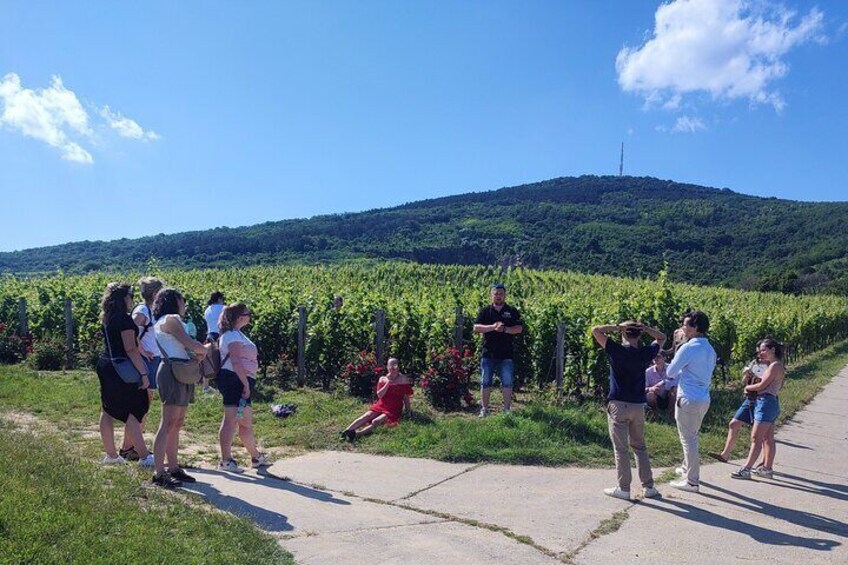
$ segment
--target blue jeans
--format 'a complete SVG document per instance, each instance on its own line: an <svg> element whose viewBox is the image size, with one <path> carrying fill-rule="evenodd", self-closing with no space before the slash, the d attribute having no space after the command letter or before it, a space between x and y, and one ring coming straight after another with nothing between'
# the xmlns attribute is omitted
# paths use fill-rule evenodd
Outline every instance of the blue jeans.
<svg viewBox="0 0 848 565"><path fill-rule="evenodd" d="M502 388L512 388L514 381L514 364L512 359L493 359L484 357L481 361L481 388L491 388L493 384L493 379L495 372L499 375Z"/></svg>
<svg viewBox="0 0 848 565"><path fill-rule="evenodd" d="M151 361L144 357L142 359L147 367L148 371L149 387L152 390L157 389L157 382L156 377L159 366L161 362L161 357L156 356Z"/></svg>
<svg viewBox="0 0 848 565"><path fill-rule="evenodd" d="M758 395L753 405L747 397L734 416L733 419L744 422L748 424L752 424L751 418L752 414L754 422L767 423L771 423L775 422L780 412L780 406L778 398L770 394Z"/></svg>

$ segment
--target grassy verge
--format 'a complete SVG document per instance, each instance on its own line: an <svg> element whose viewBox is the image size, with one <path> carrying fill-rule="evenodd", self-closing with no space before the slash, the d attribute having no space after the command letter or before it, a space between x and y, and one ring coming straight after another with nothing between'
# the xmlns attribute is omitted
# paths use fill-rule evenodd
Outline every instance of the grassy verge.
<svg viewBox="0 0 848 565"><path fill-rule="evenodd" d="M555 406L519 394L517 409L511 414L478 419L472 412L444 415L428 408L418 395L413 402L415 416L393 429L383 429L352 447L338 441L338 431L366 409L367 405L345 396L309 390L297 390L280 394L270 402L256 404L256 435L262 445L296 450L349 449L374 453L470 462L486 461L519 464L611 466L613 462L604 409L599 403ZM63 425L67 429L95 430L99 409L97 377L91 372L45 373L36 374L21 367L0 367L0 406L29 412ZM848 342L843 342L811 356L790 368L787 384L781 393L782 421L788 418L811 399L848 361ZM192 441L207 444L208 449L196 456L211 462L216 458L217 430L221 415L220 397L216 394L198 396L198 401L189 408L185 429ZM712 404L704 423L701 443L703 452L720 450L724 442L726 426L742 399L739 387L713 391ZM648 421L646 432L648 446L654 463L659 466L678 464L682 453L673 421ZM269 410L270 403L294 403L298 405L297 414L284 420L274 419ZM151 410L148 431L155 429L159 419L159 404L156 400ZM735 451L740 456L747 451L748 440L744 433Z"/></svg>
<svg viewBox="0 0 848 565"><path fill-rule="evenodd" d="M8 421L0 419L0 451L3 455L3 471L0 478L0 563L256 563L260 562L293 563L291 556L282 550L274 539L257 530L250 522L194 504L185 504L182 495L173 495L143 485L144 476L134 468L105 468L94 463L89 448L70 443L63 437L45 432L36 435L13 428Z"/></svg>

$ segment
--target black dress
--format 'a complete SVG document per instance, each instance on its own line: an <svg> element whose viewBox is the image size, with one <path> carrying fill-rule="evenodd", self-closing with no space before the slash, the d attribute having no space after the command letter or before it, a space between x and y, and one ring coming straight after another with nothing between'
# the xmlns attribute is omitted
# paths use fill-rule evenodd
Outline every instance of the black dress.
<svg viewBox="0 0 848 565"><path fill-rule="evenodd" d="M104 335L105 354L99 358L96 370L100 384L101 403L103 411L111 417L125 423L131 414L140 422L149 410L149 399L148 392L139 388L138 384L126 383L119 377L110 360L109 349ZM105 328L111 347L112 357L127 357L121 334L124 330L133 330L137 339L138 329L128 313L113 316L107 323Z"/></svg>

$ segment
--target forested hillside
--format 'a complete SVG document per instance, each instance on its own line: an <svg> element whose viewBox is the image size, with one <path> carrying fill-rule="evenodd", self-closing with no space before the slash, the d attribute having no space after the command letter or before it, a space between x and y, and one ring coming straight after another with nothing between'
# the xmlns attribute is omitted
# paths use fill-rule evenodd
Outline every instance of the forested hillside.
<svg viewBox="0 0 848 565"><path fill-rule="evenodd" d="M395 259L444 264L506 264L625 276L656 273L667 261L671 279L702 284L718 284L749 289L848 294L848 203L806 203L748 196L734 192L649 178L582 176L411 203L399 207L261 224L242 228L225 228L107 242L81 242L0 254L0 272L26 273L62 270L71 273L138 268L154 257L163 265L185 268L296 262L312 263L356 258Z"/></svg>

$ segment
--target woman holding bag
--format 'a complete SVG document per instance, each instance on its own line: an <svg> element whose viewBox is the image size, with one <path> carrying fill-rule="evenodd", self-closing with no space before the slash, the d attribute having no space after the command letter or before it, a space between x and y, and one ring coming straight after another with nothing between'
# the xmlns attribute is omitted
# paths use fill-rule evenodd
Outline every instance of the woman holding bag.
<svg viewBox="0 0 848 565"><path fill-rule="evenodd" d="M176 379L173 368L175 364L201 360L207 353L206 347L189 336L182 318L185 314L186 307L184 298L178 290L167 288L158 291L153 305L154 334L163 359L156 374L162 407L162 417L154 442L155 473L152 480L153 484L166 488L176 488L184 482L195 482L194 478L187 474L178 464L179 433L183 425L188 404L194 400L194 384L182 384ZM167 468L165 463L167 457Z"/></svg>
<svg viewBox="0 0 848 565"><path fill-rule="evenodd" d="M99 359L96 370L100 386L101 403L100 432L106 454L103 464L123 464L126 460L117 452L114 439L114 419L126 423L125 432L132 444L136 446L140 465L147 467L153 466L153 459L145 445L140 423L150 408L148 395L149 377L146 366L139 351L138 331L129 314L133 304L133 296L129 285L112 281L107 285L102 298L100 318L106 351ZM120 376L119 367L125 376Z"/></svg>

